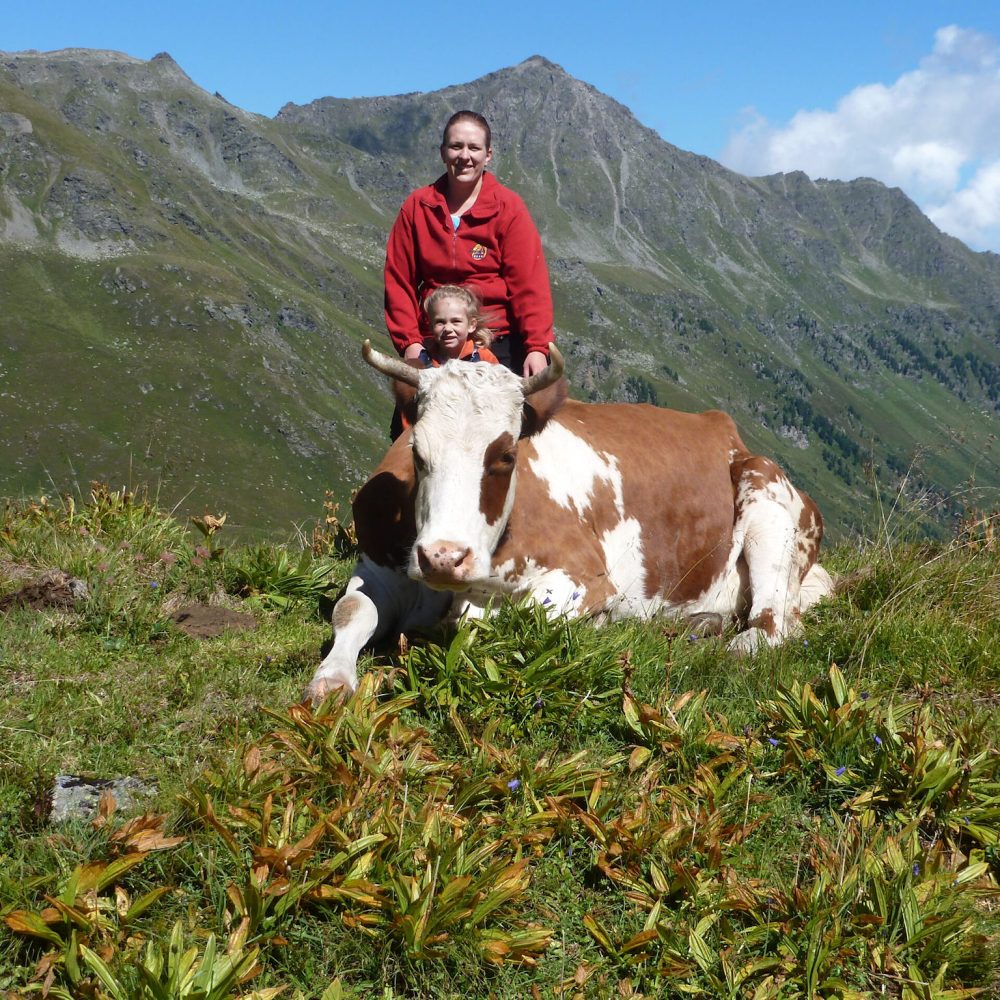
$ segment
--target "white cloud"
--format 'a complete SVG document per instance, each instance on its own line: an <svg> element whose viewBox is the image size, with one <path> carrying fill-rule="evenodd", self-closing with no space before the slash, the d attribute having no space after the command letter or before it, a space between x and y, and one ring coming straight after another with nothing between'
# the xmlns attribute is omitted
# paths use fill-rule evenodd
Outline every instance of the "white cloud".
<svg viewBox="0 0 1000 1000"><path fill-rule="evenodd" d="M749 108L745 125L732 136L721 158L723 164L751 176L801 169L814 178L851 179L866 175L901 188L914 199L938 226L978 249L1000 250L1000 46L992 36L952 25L937 31L933 52L890 85L876 84L861 85L841 99L834 110L800 110L785 125L774 125Z"/></svg>
<svg viewBox="0 0 1000 1000"><path fill-rule="evenodd" d="M938 227L974 246L1000 251L1000 161L995 161L979 169L965 186L956 190L942 204L923 206L926 213Z"/></svg>

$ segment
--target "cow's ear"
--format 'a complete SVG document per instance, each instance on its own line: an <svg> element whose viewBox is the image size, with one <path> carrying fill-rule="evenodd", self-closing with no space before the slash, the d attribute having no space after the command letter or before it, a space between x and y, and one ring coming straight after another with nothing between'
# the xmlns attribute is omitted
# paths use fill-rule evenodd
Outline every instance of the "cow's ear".
<svg viewBox="0 0 1000 1000"><path fill-rule="evenodd" d="M416 422L416 388L408 384L394 379L392 383L392 388L397 409L405 418L410 427ZM411 367L422 371L425 366L419 359L408 359L404 362Z"/></svg>
<svg viewBox="0 0 1000 1000"><path fill-rule="evenodd" d="M407 425L411 426L417 421L417 414L416 399L417 391L414 387L394 379L392 385L397 409L405 418Z"/></svg>
<svg viewBox="0 0 1000 1000"><path fill-rule="evenodd" d="M521 437L530 437L538 433L563 405L568 397L568 388L565 378L561 378L550 386L533 394L525 400L523 405Z"/></svg>

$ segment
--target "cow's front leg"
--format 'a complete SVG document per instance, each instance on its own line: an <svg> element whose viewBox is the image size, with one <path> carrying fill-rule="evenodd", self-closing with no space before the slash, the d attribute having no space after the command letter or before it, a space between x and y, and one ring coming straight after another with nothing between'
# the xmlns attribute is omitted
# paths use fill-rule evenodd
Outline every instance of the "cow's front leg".
<svg viewBox="0 0 1000 1000"><path fill-rule="evenodd" d="M334 639L332 647L320 664L304 693L304 700L317 704L334 691L354 692L357 687L357 659L362 649L377 637L381 617L384 621L385 613L381 615L363 576L354 574L349 582L345 593L336 603L332 616Z"/></svg>
<svg viewBox="0 0 1000 1000"><path fill-rule="evenodd" d="M395 634L431 629L442 621L452 602L452 593L435 591L407 577L402 571L380 565L363 555L343 595L336 603L333 613L334 642L330 651L320 664L305 691L304 698L316 704L329 694L338 690L353 693L357 687L357 659L362 649Z"/></svg>

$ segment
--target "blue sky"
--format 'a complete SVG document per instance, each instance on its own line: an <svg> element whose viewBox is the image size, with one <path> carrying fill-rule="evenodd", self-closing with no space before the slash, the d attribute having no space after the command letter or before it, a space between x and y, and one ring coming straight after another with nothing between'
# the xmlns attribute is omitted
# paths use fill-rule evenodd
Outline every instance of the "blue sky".
<svg viewBox="0 0 1000 1000"><path fill-rule="evenodd" d="M21 1L4 11L0 50L105 47L145 59L166 50L199 85L250 111L272 115L287 101L302 103L323 96L353 97L430 90L466 81L540 53L624 104L668 141L749 174L802 169L814 177L872 176L905 189L940 226L978 249L1000 249L1000 4L993 0L845 0L823 5L777 0L754 4L729 0L701 5L669 1L617 3L507 0L493 4L445 4L399 0L342 3L180 2L166 4Z"/></svg>

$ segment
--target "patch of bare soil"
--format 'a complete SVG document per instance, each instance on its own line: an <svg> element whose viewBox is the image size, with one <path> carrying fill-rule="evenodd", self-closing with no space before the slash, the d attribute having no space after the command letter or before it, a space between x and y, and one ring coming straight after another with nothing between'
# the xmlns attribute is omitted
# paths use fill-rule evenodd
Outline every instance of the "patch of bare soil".
<svg viewBox="0 0 1000 1000"><path fill-rule="evenodd" d="M241 632L254 630L257 626L255 618L251 615L226 608L199 604L190 604L179 609L172 616L172 620L177 628L186 635L201 639L217 637L227 631Z"/></svg>
<svg viewBox="0 0 1000 1000"><path fill-rule="evenodd" d="M62 610L71 610L77 601L87 597L87 586L83 581L74 578L61 570L50 570L37 579L23 585L17 591L0 598L0 613L4 613L15 607L25 607L37 610L57 609Z"/></svg>
<svg viewBox="0 0 1000 1000"><path fill-rule="evenodd" d="M30 566L26 564L4 559L0 559L0 581L7 581L16 583L29 579L34 576L36 571Z"/></svg>

